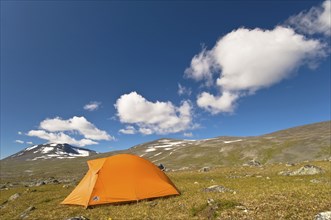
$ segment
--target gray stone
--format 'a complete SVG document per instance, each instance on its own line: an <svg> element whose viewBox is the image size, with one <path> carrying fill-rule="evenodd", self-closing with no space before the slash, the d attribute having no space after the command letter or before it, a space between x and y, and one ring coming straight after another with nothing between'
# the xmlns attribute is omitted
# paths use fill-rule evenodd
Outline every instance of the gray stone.
<svg viewBox="0 0 331 220"><path fill-rule="evenodd" d="M210 171L210 167L204 167L200 169L199 172L209 172Z"/></svg>
<svg viewBox="0 0 331 220"><path fill-rule="evenodd" d="M35 209L35 207L33 206L28 207L25 211L24 211L21 213L20 218L22 219L26 219L31 211Z"/></svg>
<svg viewBox="0 0 331 220"><path fill-rule="evenodd" d="M229 189L223 186L218 185L214 185L203 189L204 192L222 192L220 193L228 192L232 192L233 194L234 190Z"/></svg>
<svg viewBox="0 0 331 220"><path fill-rule="evenodd" d="M279 175L289 176L304 175L312 175L319 174L324 172L321 168L313 165L306 165L294 171L283 171L279 172Z"/></svg>
<svg viewBox="0 0 331 220"><path fill-rule="evenodd" d="M325 211L327 212L322 212L318 214L315 216L315 220L331 220L331 211Z"/></svg>
<svg viewBox="0 0 331 220"><path fill-rule="evenodd" d="M8 201L12 201L15 200L20 197L20 194L18 193L17 193L13 194L13 195L9 197Z"/></svg>
<svg viewBox="0 0 331 220"><path fill-rule="evenodd" d="M88 220L90 219L84 216L79 216L77 217L72 217L65 220Z"/></svg>
<svg viewBox="0 0 331 220"><path fill-rule="evenodd" d="M254 159L252 160L247 163L243 164L243 166L253 166L258 167L262 166L260 162Z"/></svg>

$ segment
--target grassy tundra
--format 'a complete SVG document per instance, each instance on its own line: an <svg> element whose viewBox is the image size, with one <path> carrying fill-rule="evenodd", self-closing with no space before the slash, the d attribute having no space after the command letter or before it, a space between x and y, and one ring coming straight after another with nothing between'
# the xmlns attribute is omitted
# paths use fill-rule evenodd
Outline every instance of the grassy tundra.
<svg viewBox="0 0 331 220"><path fill-rule="evenodd" d="M19 219L22 212L32 205L35 209L29 212L27 219L64 219L82 215L90 219L102 220L117 219L313 219L319 212L331 210L331 164L327 161L308 162L325 170L322 174L302 176L281 176L277 173L284 170L295 170L308 163L300 163L289 168L283 164L270 164L260 167L228 166L214 168L210 172L186 171L168 172L167 174L181 191L181 195L172 197L147 200L125 204L96 206L85 209L79 206L68 206L59 204L74 188L76 183L68 187L63 187L64 184L52 184L30 187L25 187L20 184L6 190L1 190L1 197L0 204L4 203L13 194L20 193L20 197L4 204L0 211L0 219ZM204 192L203 189L213 185L221 185L234 191L224 192ZM77 176L77 181L85 173L81 172ZM14 181L25 181L17 178ZM2 183L7 180L1 179Z"/></svg>

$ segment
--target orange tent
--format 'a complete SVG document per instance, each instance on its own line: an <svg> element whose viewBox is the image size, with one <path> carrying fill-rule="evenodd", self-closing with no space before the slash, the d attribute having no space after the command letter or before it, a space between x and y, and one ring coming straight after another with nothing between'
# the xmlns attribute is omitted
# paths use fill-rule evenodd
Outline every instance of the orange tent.
<svg viewBox="0 0 331 220"><path fill-rule="evenodd" d="M109 203L115 203L129 201L136 201L144 199L180 194L176 187L166 175L156 166L147 160L135 155L125 154L120 154L114 156L98 159L88 161L89 170L78 185L61 204L67 204L80 205L87 207L91 205L95 205Z"/></svg>

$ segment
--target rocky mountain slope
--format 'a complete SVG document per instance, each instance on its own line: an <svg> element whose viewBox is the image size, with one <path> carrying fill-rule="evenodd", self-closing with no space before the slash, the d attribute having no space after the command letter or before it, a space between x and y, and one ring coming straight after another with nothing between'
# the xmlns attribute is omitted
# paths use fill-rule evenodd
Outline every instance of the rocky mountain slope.
<svg viewBox="0 0 331 220"><path fill-rule="evenodd" d="M6 159L0 161L1 165L1 178L21 175L30 177L39 175L52 176L64 175L64 177L69 175L84 174L88 168L86 162L87 160L109 156L121 153L129 153L141 156L157 164L161 163L170 169L176 170L181 169L199 169L205 166L240 166L252 160L258 160L261 164L280 163L295 163L304 161L323 160L330 160L331 154L331 121L328 121L287 129L264 135L252 137L219 137L201 140L189 140L161 139L135 146L126 150L97 154L87 150L83 154L81 148L70 147L79 154L74 155L73 152L62 153L58 151L61 147L57 147L49 145L39 145L28 148ZM75 157L77 159L50 159L66 157L66 158ZM62 145L64 149L66 145Z"/></svg>
<svg viewBox="0 0 331 220"><path fill-rule="evenodd" d="M72 146L68 144L61 144L50 143L46 144L34 145L23 150L4 159L5 160L11 160L16 161L18 160L31 161L47 159L70 159L80 157L86 157L97 154L95 151L83 148L77 147Z"/></svg>
<svg viewBox="0 0 331 220"><path fill-rule="evenodd" d="M168 167L176 169L186 167L191 167L198 168L204 166L227 165L241 165L252 160L257 160L263 163L293 163L302 161L321 160L329 159L331 155L331 121L327 121L298 127L287 129L264 135L252 137L218 137L209 139L197 140L162 139L138 145L131 148L126 151L143 157L148 159L156 164L162 163ZM111 155L111 152L101 156Z"/></svg>

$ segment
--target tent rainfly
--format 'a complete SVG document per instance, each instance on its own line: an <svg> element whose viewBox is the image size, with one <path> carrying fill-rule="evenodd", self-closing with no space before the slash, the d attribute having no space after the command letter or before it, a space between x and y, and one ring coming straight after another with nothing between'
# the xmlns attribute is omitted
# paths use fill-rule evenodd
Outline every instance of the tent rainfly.
<svg viewBox="0 0 331 220"><path fill-rule="evenodd" d="M147 160L135 155L127 154L120 154L118 155L88 161L89 170L77 186L67 197L61 204L80 205L87 207L93 205L124 202L131 201L136 201L149 198L154 198L172 195L179 195L180 193L176 187L166 175L155 165Z"/></svg>

